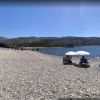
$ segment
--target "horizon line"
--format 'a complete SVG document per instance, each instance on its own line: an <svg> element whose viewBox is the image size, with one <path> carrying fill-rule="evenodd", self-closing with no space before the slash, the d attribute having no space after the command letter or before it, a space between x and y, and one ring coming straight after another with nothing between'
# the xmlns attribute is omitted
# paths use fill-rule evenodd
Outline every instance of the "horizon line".
<svg viewBox="0 0 100 100"><path fill-rule="evenodd" d="M96 38L100 38L100 36L20 36L12 37L0 36L2 38L6 38L10 39L15 38L23 38L36 37L36 38L43 37L49 37L47 38L52 37L50 38L54 37L57 38L70 37L79 37L88 38L95 37Z"/></svg>

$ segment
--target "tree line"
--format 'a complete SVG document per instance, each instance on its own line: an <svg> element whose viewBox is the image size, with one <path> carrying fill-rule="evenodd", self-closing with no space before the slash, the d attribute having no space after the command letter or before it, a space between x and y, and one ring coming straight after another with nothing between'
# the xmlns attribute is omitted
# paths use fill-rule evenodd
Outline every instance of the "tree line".
<svg viewBox="0 0 100 100"><path fill-rule="evenodd" d="M8 39L0 40L0 47L8 47L6 48L11 47L68 47L81 46L96 45L100 45L100 38L94 37L59 37L61 38L55 37L21 37L23 38L18 38Z"/></svg>

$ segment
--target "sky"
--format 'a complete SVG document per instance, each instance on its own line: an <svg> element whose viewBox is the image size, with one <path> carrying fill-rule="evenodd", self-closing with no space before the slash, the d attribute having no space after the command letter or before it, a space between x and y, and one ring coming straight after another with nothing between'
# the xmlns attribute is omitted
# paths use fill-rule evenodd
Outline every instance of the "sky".
<svg viewBox="0 0 100 100"><path fill-rule="evenodd" d="M81 2L80 4L74 5L29 5L0 5L0 36L9 37L9 38L20 37L27 37L31 36L44 37L55 37L72 36L76 36L89 37L93 36L100 37L100 6L87 5L83 5Z"/></svg>

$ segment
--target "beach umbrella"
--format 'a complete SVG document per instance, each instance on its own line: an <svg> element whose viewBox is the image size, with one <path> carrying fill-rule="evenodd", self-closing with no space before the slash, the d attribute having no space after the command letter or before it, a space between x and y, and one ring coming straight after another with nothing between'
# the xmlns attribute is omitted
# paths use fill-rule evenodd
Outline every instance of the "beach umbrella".
<svg viewBox="0 0 100 100"><path fill-rule="evenodd" d="M86 51L77 51L76 54L79 55L89 55L90 53Z"/></svg>
<svg viewBox="0 0 100 100"><path fill-rule="evenodd" d="M76 55L76 52L72 51L68 51L70 52L65 53L65 55Z"/></svg>

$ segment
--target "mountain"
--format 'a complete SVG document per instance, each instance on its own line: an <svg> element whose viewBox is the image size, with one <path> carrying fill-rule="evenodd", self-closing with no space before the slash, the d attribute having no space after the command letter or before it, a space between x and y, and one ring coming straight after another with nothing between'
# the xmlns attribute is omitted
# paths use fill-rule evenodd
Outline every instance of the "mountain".
<svg viewBox="0 0 100 100"><path fill-rule="evenodd" d="M11 38L11 39L3 37L0 37L0 44L3 45L5 44L6 45L10 47L15 46L21 47L24 46L32 47L36 46L40 46L44 47L42 46L49 47L70 47L68 46L72 47L75 46L79 46L94 45L100 45L100 37L76 37L72 36L64 37L37 37L31 36L33 37L25 37Z"/></svg>
<svg viewBox="0 0 100 100"><path fill-rule="evenodd" d="M2 37L0 37L0 41L2 41L5 40L3 41L8 40L8 38Z"/></svg>

